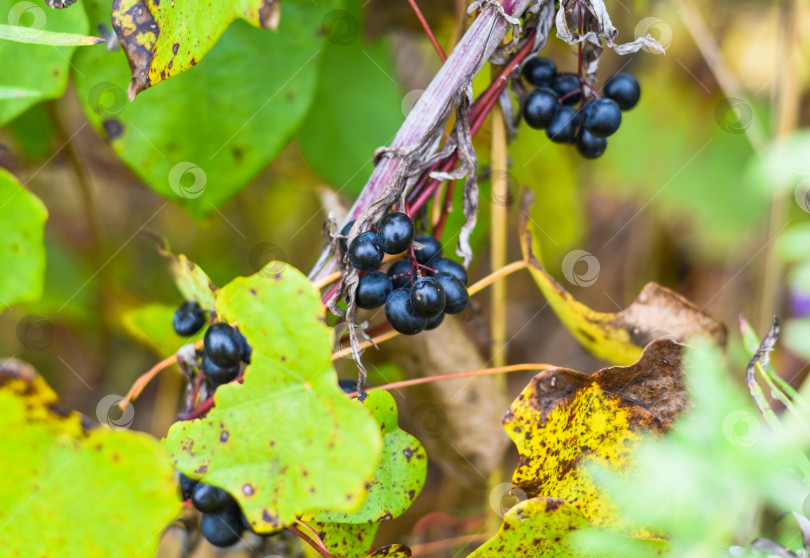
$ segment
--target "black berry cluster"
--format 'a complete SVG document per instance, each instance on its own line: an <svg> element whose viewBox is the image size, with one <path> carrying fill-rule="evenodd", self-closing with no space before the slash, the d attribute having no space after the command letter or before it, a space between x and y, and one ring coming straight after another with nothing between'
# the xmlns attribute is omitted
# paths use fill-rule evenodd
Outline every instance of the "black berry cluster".
<svg viewBox="0 0 810 558"><path fill-rule="evenodd" d="M353 266L362 272L356 291L356 305L364 309L373 309L385 305L385 314L388 321L395 330L403 334L411 335L438 327L446 314L457 314L466 308L469 296L466 287L467 277L466 270L458 263L442 256L442 246L437 238L427 235L415 237L414 222L404 213L394 212L388 214L379 221L374 232L368 231L357 235L350 245L346 246L344 239L341 245ZM395 255L409 250L407 257L392 264L386 273L378 270L385 253ZM355 221L351 221L343 228L342 235L347 236Z"/></svg>
<svg viewBox="0 0 810 558"><path fill-rule="evenodd" d="M537 57L527 62L523 69L524 78L536 88L529 93L523 108L524 118L529 126L538 129L545 129L549 140L559 143L575 144L580 154L589 159L597 158L603 154L607 146L607 137L615 133L621 124L622 112L631 109L638 103L640 96L640 86L634 77L626 73L617 73L605 83L602 97L593 98L583 103L582 87L587 87L576 74L558 73L555 63L547 58ZM581 105L578 111L576 105Z"/></svg>
<svg viewBox="0 0 810 558"><path fill-rule="evenodd" d="M214 390L218 386L232 381L238 377L242 363L249 364L252 356L252 348L239 330L225 323L217 322L208 327L204 336L204 349L199 355L200 360L199 367L207 382L210 389ZM182 304L175 312L173 319L173 324L175 331L179 335L188 337L194 335L204 326L207 321L205 313L197 302L189 301Z"/></svg>

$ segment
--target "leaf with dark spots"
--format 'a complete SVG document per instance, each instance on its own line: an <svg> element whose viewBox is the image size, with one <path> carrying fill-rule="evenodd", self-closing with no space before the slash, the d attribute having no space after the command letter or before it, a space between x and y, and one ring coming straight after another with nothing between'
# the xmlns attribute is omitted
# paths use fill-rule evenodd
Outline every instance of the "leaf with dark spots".
<svg viewBox="0 0 810 558"><path fill-rule="evenodd" d="M412 554L411 550L407 546L400 544L391 544L378 549L367 558L389 557L390 558L411 558Z"/></svg>
<svg viewBox="0 0 810 558"><path fill-rule="evenodd" d="M206 311L214 311L216 295L218 289L203 270L183 254L176 255L172 251L166 239L161 239L158 245L158 251L167 259L172 277L178 289L183 296L184 300L197 302Z"/></svg>
<svg viewBox="0 0 810 558"><path fill-rule="evenodd" d="M171 427L164 444L185 474L226 489L237 501L256 532L267 533L294 522L296 518L311 510L330 509L339 512L352 512L361 505L367 493L365 485L372 477L382 444L379 427L367 410L357 401L348 399L339 388L331 357L331 330L317 318L324 312L318 291L302 273L288 265L278 282L266 272L277 264L271 261L266 268L251 276L237 278L217 292L216 311L226 321L238 321L240 329L253 347L252 363L245 369L244 382L221 385L214 394L215 405L206 418L177 423ZM222 430L228 431L228 443L220 443ZM201 463L208 467L205 475L196 472ZM283 353L291 358L283 364L279 357ZM194 452L187 451L193 441Z"/></svg>
<svg viewBox="0 0 810 558"><path fill-rule="evenodd" d="M24 558L53 555L56 548L59 556L79 556L89 558L104 558L117 555L139 557L154 556L158 540L156 536L181 510L176 494L176 477L167 457L155 439L145 433L112 430L93 423L80 413L65 411L55 393L31 366L9 358L0 365L0 428L3 432L4 458L0 460L0 475L4 481L0 493L0 545L3 557Z"/></svg>
<svg viewBox="0 0 810 558"><path fill-rule="evenodd" d="M506 431L517 447L521 459L513 477L513 483L531 497L556 497L571 503L582 512L586 519L596 525L612 524L617 521L615 505L599 488L587 470L587 463L597 463L613 471L628 471L634 465L634 454L645 435L663 432L688 407L681 367L682 345L668 339L660 339L648 345L638 362L630 366L605 368L590 375L564 368L550 368L537 374L512 404L503 422Z"/></svg>
<svg viewBox="0 0 810 558"><path fill-rule="evenodd" d="M310 522L309 525L316 531L323 541L327 549L336 558L364 558L372 547L374 537L380 523L361 523L357 524L345 523L326 523Z"/></svg>

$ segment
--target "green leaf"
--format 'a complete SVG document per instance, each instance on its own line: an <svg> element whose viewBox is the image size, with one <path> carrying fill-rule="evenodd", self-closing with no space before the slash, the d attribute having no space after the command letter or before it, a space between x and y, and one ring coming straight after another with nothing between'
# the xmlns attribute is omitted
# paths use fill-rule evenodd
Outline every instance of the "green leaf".
<svg viewBox="0 0 810 558"><path fill-rule="evenodd" d="M173 468L156 440L144 433L114 430L96 425L77 412L67 412L61 409L58 398L45 381L27 365L18 361L5 361L0 376L0 427L3 431L3 450L6 457L0 461L0 474L4 482L0 497L0 542L4 556L25 558L54 555L90 558L106 558L110 556L154 556L161 531L180 511ZM98 412L106 414L115 403L104 398L99 404Z"/></svg>
<svg viewBox="0 0 810 558"><path fill-rule="evenodd" d="M591 526L576 508L562 500L555 498L532 498L521 502L512 507L504 516L504 521L497 535L469 555L469 558L501 558L507 556L520 556L524 558L606 558L616 556L614 552L606 551L597 547L585 550L575 545L571 539L574 534ZM666 541L655 539L635 539L625 536L625 540L643 544L646 550L646 556L665 556L667 548Z"/></svg>
<svg viewBox="0 0 810 558"><path fill-rule="evenodd" d="M284 3L284 24L278 33L266 32L239 20L230 26L207 56L192 69L138 95L134 102L128 104L125 90L130 79L130 71L123 51L109 52L103 49L82 49L75 58L77 91L85 112L92 124L109 142L122 159L147 185L158 193L183 205L197 218L214 210L246 186L286 145L298 129L311 105L317 83L318 60L326 40L320 28L325 15L340 5L340 0L311 1L295 0ZM89 0L87 5L93 25L109 23L110 3L104 0Z"/></svg>
<svg viewBox="0 0 810 558"><path fill-rule="evenodd" d="M217 294L217 313L228 321L235 320L253 348L252 364L245 369L244 382L219 386L214 395L215 406L205 418L173 424L164 443L179 467L186 474L227 489L238 501L256 532L271 532L293 521L304 512L325 509L350 512L359 508L365 498L382 446L379 426L358 401L349 400L339 388L331 359L330 331L325 322L319 293L303 274L289 266L277 273L266 273L280 265L272 261L258 274L233 280Z"/></svg>
<svg viewBox="0 0 810 558"><path fill-rule="evenodd" d="M372 157L378 147L389 144L404 118L402 111L403 95L393 77L395 73L391 59L390 41L383 39L368 45L359 37L349 45L328 43L323 54L321 75L312 108L299 133L298 140L301 150L312 169L335 187L355 196L364 186L374 167ZM356 17L347 13L346 18Z"/></svg>
<svg viewBox="0 0 810 558"><path fill-rule="evenodd" d="M201 9L195 2L161 2L157 0L115 0L112 9L113 26L127 55L132 71L132 81L130 85L130 97L134 98L137 93L164 80L181 73L199 63L233 21L239 17L258 27L277 29L280 15L280 0L236 0L218 5L216 9Z"/></svg>
<svg viewBox="0 0 810 558"><path fill-rule="evenodd" d="M806 155L810 150L810 131L805 129L796 132L787 138L775 143L767 148L763 157L753 157L748 164L746 178L747 182L757 185L764 191L784 190L796 188L797 184L806 179L810 174L810 161ZM806 184L802 193L805 197L803 204L807 204L806 194L810 188L810 184Z"/></svg>
<svg viewBox="0 0 810 558"><path fill-rule="evenodd" d="M337 558L364 558L373 545L374 537L379 527L379 523L326 523L310 522L309 524L318 534L331 554Z"/></svg>
<svg viewBox="0 0 810 558"><path fill-rule="evenodd" d="M100 44L104 39L96 37L68 33L52 32L44 30L39 30L23 27L0 24L0 40L5 40L29 44L56 46L78 46Z"/></svg>
<svg viewBox="0 0 810 558"><path fill-rule="evenodd" d="M323 512L316 515L315 519L320 522L359 523L377 522L398 517L406 511L421 491L425 480L427 469L427 458L425 450L418 440L398 427L398 413L396 403L391 395L385 390L372 390L364 404L380 426L383 437L383 447L377 469L370 484L368 496L360 509L349 513Z"/></svg>
<svg viewBox="0 0 810 558"><path fill-rule="evenodd" d="M168 260L170 273L178 289L186 301L197 301L203 309L210 311L214 309L216 304L217 287L200 267L182 254L176 255L172 253L167 241L164 239L158 249L163 256Z"/></svg>
<svg viewBox="0 0 810 558"><path fill-rule="evenodd" d="M0 221L3 225L3 233L0 237L0 268L4 270L0 275L0 311L6 307L17 302L37 300L41 295L44 282L46 261L44 242L44 226L48 216L47 210L39 199L19 184L15 177L0 167Z"/></svg>
<svg viewBox="0 0 810 558"><path fill-rule="evenodd" d="M69 69L69 61L76 46L57 48L51 45L26 44L4 40L0 44L0 121L0 125L4 125L33 105L43 100L60 97L64 92L67 84ZM35 37L44 33L85 33L89 29L85 12L79 6L65 10L51 10L43 0L0 0L0 21L13 26L19 33L18 37Z"/></svg>
<svg viewBox="0 0 810 558"><path fill-rule="evenodd" d="M176 307L169 305L154 303L125 310L121 317L121 325L129 335L153 350L161 357L167 357L173 355L182 346L188 343L193 343L203 338L203 329L191 338L183 337L176 334L172 326L172 320Z"/></svg>

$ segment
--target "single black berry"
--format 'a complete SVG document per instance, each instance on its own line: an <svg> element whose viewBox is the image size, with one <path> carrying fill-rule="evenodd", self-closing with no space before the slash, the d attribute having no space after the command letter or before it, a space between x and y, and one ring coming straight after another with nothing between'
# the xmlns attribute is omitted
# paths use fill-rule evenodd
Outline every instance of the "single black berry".
<svg viewBox="0 0 810 558"><path fill-rule="evenodd" d="M339 379L338 384L342 391L347 394L354 393L357 391L357 381L349 379Z"/></svg>
<svg viewBox="0 0 810 558"><path fill-rule="evenodd" d="M429 265L430 260L442 256L442 246L439 240L432 236L428 235L422 235L415 238L415 242L422 244L423 248L415 248L415 255L417 262L424 265Z"/></svg>
<svg viewBox="0 0 810 558"><path fill-rule="evenodd" d="M621 123L621 110L616 102L608 98L599 99L588 101L582 109L582 127L596 137L608 137L617 131Z"/></svg>
<svg viewBox="0 0 810 558"><path fill-rule="evenodd" d="M442 286L445 292L445 313L450 314L456 314L462 312L466 307L469 299L469 295L465 286L455 277L446 273L440 273L434 276Z"/></svg>
<svg viewBox="0 0 810 558"><path fill-rule="evenodd" d="M392 288L395 289L410 286L411 282L411 275L412 263L410 259L397 260L388 270L387 274L392 283Z"/></svg>
<svg viewBox="0 0 810 558"><path fill-rule="evenodd" d="M551 141L559 143L571 143L575 140L577 127L579 122L579 114L575 109L563 105L554 117L549 125L546 129L546 135Z"/></svg>
<svg viewBox="0 0 810 558"><path fill-rule="evenodd" d="M210 326L207 330L204 337L204 346L206 354L212 362L221 368L230 369L238 367L241 359L241 348L233 327L221 321Z"/></svg>
<svg viewBox="0 0 810 558"><path fill-rule="evenodd" d="M576 144L578 150L580 154L589 159L595 159L602 155L606 149L607 145L607 139L598 137L593 135L585 129L581 129L578 134Z"/></svg>
<svg viewBox="0 0 810 558"><path fill-rule="evenodd" d="M350 245L348 251L348 256L349 260L354 267L361 271L372 271L376 269L382 261L384 255L379 245L379 241L376 233L367 231L356 236Z"/></svg>
<svg viewBox="0 0 810 558"><path fill-rule="evenodd" d="M606 81L603 90L605 97L612 99L618 104L621 110L629 110L636 106L640 98L640 85L634 76L626 73L617 73Z"/></svg>
<svg viewBox="0 0 810 558"><path fill-rule="evenodd" d="M454 276L459 279L459 281L466 285L468 280L467 272L462 265L455 261L447 258L439 258L432 261L430 267L438 273L447 273Z"/></svg>
<svg viewBox="0 0 810 558"><path fill-rule="evenodd" d="M188 477L182 473L179 473L178 481L181 494L183 501L190 499L192 492L194 488L198 483L198 481L194 479Z"/></svg>
<svg viewBox="0 0 810 558"><path fill-rule="evenodd" d="M384 216L377 224L377 234L379 241L380 248L386 253L392 255L399 254L409 249L414 237L415 231L414 224L410 217L403 213L399 212L393 212Z"/></svg>
<svg viewBox="0 0 810 558"><path fill-rule="evenodd" d="M445 313L442 313L437 316L428 320L425 330L432 330L438 327L442 322L445 316Z"/></svg>
<svg viewBox="0 0 810 558"><path fill-rule="evenodd" d="M192 491L191 497L191 501L194 507L201 512L216 513L224 510L230 505L235 502L228 492L221 488L208 484L199 481Z"/></svg>
<svg viewBox="0 0 810 558"><path fill-rule="evenodd" d="M558 74L554 80L551 87L556 94L563 105L569 106L573 106L580 102L581 96L580 82L578 77L573 74Z"/></svg>
<svg viewBox="0 0 810 558"><path fill-rule="evenodd" d="M252 346L248 344L246 337L242 334L238 327L235 330L236 337L240 347L241 356L241 360L246 364L250 364L252 356Z"/></svg>
<svg viewBox="0 0 810 558"><path fill-rule="evenodd" d="M358 307L365 309L373 309L383 305L393 289L391 281L387 275L380 271L376 271L367 273L360 277L356 291L356 303Z"/></svg>
<svg viewBox="0 0 810 558"><path fill-rule="evenodd" d="M416 314L411 303L410 291L404 288L393 291L389 296L385 304L385 313L388 321L394 329L400 333L407 335L414 335L424 330L428 320Z"/></svg>
<svg viewBox="0 0 810 558"><path fill-rule="evenodd" d="M203 514L200 524L200 530L202 535L213 545L219 547L227 547L236 544L241 538L244 529L244 525L241 512L235 504L218 513L207 513Z"/></svg>
<svg viewBox="0 0 810 558"><path fill-rule="evenodd" d="M528 61L523 67L522 73L525 79L531 84L540 87L546 87L552 84L557 73L556 65L549 59L541 57L537 57Z"/></svg>
<svg viewBox="0 0 810 558"><path fill-rule="evenodd" d="M229 382L235 379L239 373L239 366L228 368L223 368L218 366L209 359L208 355L204 355L202 361L201 368L202 372L212 386L215 387Z"/></svg>
<svg viewBox="0 0 810 558"><path fill-rule="evenodd" d="M339 238L339 246L342 253L346 252L348 246L347 237L356 221L357 220L351 220L343 227L340 234L343 238Z"/></svg>
<svg viewBox="0 0 810 558"><path fill-rule="evenodd" d="M445 294L440 282L433 277L423 277L415 282L410 292L411 304L416 314L427 319L434 318L439 315L444 311L445 301Z"/></svg>
<svg viewBox="0 0 810 558"><path fill-rule="evenodd" d="M173 326L176 333L181 336L188 337L193 335L199 331L205 323L206 319L204 311L196 301L187 301L177 308L173 316Z"/></svg>
<svg viewBox="0 0 810 558"><path fill-rule="evenodd" d="M536 129L542 129L549 125L555 115L561 106L558 96L554 91L546 87L541 87L532 91L527 98L524 107L524 118L529 126Z"/></svg>

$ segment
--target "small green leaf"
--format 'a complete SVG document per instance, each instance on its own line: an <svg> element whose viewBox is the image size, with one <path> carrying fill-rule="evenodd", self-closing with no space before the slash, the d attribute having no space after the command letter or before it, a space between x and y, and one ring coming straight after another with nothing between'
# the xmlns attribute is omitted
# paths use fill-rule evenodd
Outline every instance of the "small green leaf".
<svg viewBox="0 0 810 558"><path fill-rule="evenodd" d="M161 531L180 511L174 472L166 454L154 438L144 433L116 430L124 426L111 423L114 429L98 426L79 413L62 411L58 398L44 380L27 365L18 361L5 361L0 374L0 427L3 431L3 450L6 457L0 460L0 476L3 480L3 489L0 493L0 545L3 556L25 558L54 555L89 558L106 558L111 556L144 557L154 556ZM108 396L99 402L97 410L105 421L118 396ZM132 416L123 415L122 420L132 420Z"/></svg>
<svg viewBox="0 0 810 558"><path fill-rule="evenodd" d="M178 289L186 301L195 301L204 309L211 312L215 307L218 288L201 268L182 254L175 255L171 250L165 238L158 249L163 256L168 260L170 273Z"/></svg>
<svg viewBox="0 0 810 558"><path fill-rule="evenodd" d="M178 466L185 474L227 489L236 498L256 532L270 532L291 523L298 515L315 510L353 511L363 504L382 446L379 427L360 402L349 400L337 385L337 378L332 364L331 331L326 325L319 293L304 275L288 265L280 272L267 273L280 265L273 261L255 275L235 279L218 292L216 310L227 321L235 320L253 348L252 363L245 369L244 382L219 386L214 395L215 406L205 418L173 424L164 442Z"/></svg>
<svg viewBox="0 0 810 558"><path fill-rule="evenodd" d="M0 24L0 40L5 40L22 43L39 45L60 46L78 46L99 44L105 40L101 38L69 33L52 32L45 30L36 30L23 27Z"/></svg>
<svg viewBox="0 0 810 558"><path fill-rule="evenodd" d="M374 537L379 527L379 523L326 523L310 522L309 524L318 534L331 554L337 558L362 558L366 556L373 544Z"/></svg>
<svg viewBox="0 0 810 558"><path fill-rule="evenodd" d="M3 225L3 233L0 237L0 269L4 270L0 275L0 312L8 305L23 301L35 301L41 296L45 274L46 258L44 244L44 226L48 216L47 210L40 200L26 189L5 169L0 168L0 221Z"/></svg>

